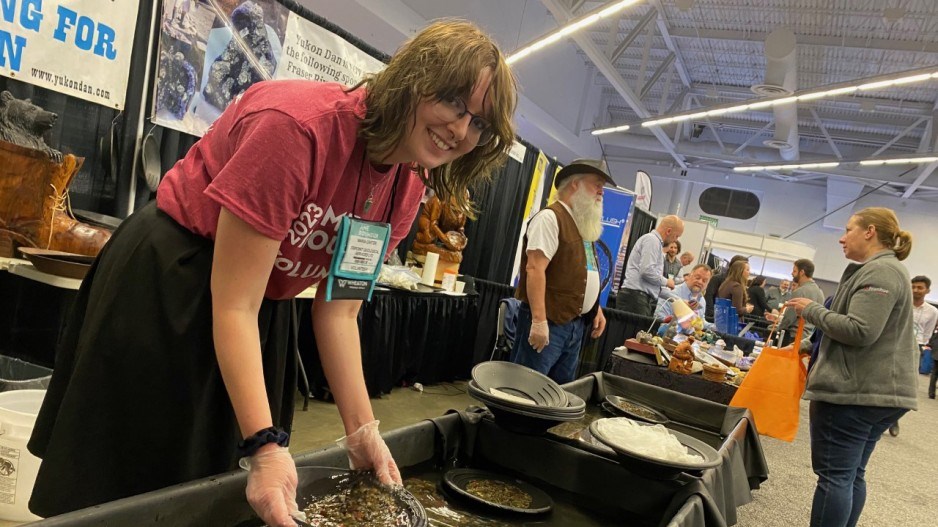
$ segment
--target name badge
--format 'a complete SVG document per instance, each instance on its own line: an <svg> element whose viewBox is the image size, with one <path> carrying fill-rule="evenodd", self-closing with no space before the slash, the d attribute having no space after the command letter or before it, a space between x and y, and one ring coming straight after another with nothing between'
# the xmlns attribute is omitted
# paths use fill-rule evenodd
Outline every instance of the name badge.
<svg viewBox="0 0 938 527"><path fill-rule="evenodd" d="M372 222L351 218L347 215L341 217L336 242L337 248L330 265L330 271L326 285L326 300L341 299L353 299L370 300L388 247L391 229L389 224Z"/></svg>

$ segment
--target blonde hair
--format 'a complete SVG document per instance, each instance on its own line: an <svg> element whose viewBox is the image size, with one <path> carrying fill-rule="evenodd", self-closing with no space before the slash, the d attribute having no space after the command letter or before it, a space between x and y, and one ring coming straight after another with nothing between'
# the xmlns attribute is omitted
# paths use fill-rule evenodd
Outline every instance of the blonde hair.
<svg viewBox="0 0 938 527"><path fill-rule="evenodd" d="M492 113L485 116L493 128L494 139L451 162L428 171L424 181L444 203L454 200L458 208L470 217L474 217L474 209L466 191L490 179L492 172L507 161L507 153L516 138L512 118L517 104L516 79L494 41L473 24L459 20L443 20L430 25L404 44L391 59L386 68L377 73L369 75L355 87L365 84L368 90L366 97L367 113L358 135L367 141L367 151L372 158L378 159L392 151L406 138L414 124L417 106L424 101L444 95L468 96L474 89L483 68L490 68L493 76L485 99L491 102Z"/></svg>
<svg viewBox="0 0 938 527"><path fill-rule="evenodd" d="M898 220L894 212L890 209L882 207L868 207L854 214L857 224L865 229L872 225L875 229L878 241L884 247L894 251L898 260L902 261L909 256L912 246L912 235L907 231L900 229Z"/></svg>

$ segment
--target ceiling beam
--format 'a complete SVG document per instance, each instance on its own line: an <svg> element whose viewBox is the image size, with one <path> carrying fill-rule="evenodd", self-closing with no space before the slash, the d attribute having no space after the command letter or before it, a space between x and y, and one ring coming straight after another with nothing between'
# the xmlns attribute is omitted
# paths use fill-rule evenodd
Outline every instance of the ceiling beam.
<svg viewBox="0 0 938 527"><path fill-rule="evenodd" d="M610 60L601 52L588 35L575 33L571 36L577 44L587 55L600 72L613 84L617 91L642 120L652 115L643 105L636 95L629 87ZM683 157L676 152L673 142L660 127L656 127L651 131L665 149L682 168L687 168ZM559 23L564 24L568 22L573 18L573 14L558 0L541 0Z"/></svg>
<svg viewBox="0 0 938 527"><path fill-rule="evenodd" d="M733 155L737 155L741 152L748 146L756 139L768 130L768 129L774 125L774 119L772 119L762 128L756 132L752 134L749 138L732 152Z"/></svg>
<svg viewBox="0 0 938 527"><path fill-rule="evenodd" d="M826 128L823 122L813 107L812 106L809 110L812 116L813 116L818 127L824 136L836 157L840 160L844 158L843 157L836 144L831 137Z"/></svg>
<svg viewBox="0 0 938 527"><path fill-rule="evenodd" d="M658 15L656 23L667 48L676 56L676 68L684 86L691 86L691 78L685 66L680 50L676 45L671 37L670 30L665 19L665 13L662 8L661 4L659 0L650 0L651 4Z"/></svg>
<svg viewBox="0 0 938 527"><path fill-rule="evenodd" d="M622 54L634 41L651 21L657 16L657 12L652 8L632 29L609 56L610 61L614 63ZM610 38L609 45L614 41Z"/></svg>
<svg viewBox="0 0 938 527"><path fill-rule="evenodd" d="M844 37L796 34L798 45L822 46L844 48L874 49L892 51L906 51L911 52L934 53L938 52L938 41L925 42L912 40L907 41L856 37ZM758 31L682 28L671 27L669 30L672 37L676 38L726 40L735 41L744 41L764 43L770 33Z"/></svg>
<svg viewBox="0 0 938 527"><path fill-rule="evenodd" d="M675 58L675 54L671 53L667 59L659 65L651 77L640 90L639 95L639 99L643 99L648 93L660 77L672 64Z"/></svg>
<svg viewBox="0 0 938 527"><path fill-rule="evenodd" d="M638 75L636 80L635 89L640 90L645 81L645 76L647 68L651 46L656 28L655 26L649 25L648 27L643 46L642 60L639 69Z"/></svg>
<svg viewBox="0 0 938 527"><path fill-rule="evenodd" d="M873 153L871 157L879 155L897 142L903 137L907 134L913 129L919 126L923 122L925 122L925 118L921 118L906 128L888 142Z"/></svg>
<svg viewBox="0 0 938 527"><path fill-rule="evenodd" d="M938 132L936 132L936 123L934 118L928 124L921 140L918 152L921 153L938 149ZM907 198L911 196L928 178L938 167L938 162L933 162L923 166L911 185L903 192L902 197ZM938 99L936 99L934 106L935 115L938 117Z"/></svg>

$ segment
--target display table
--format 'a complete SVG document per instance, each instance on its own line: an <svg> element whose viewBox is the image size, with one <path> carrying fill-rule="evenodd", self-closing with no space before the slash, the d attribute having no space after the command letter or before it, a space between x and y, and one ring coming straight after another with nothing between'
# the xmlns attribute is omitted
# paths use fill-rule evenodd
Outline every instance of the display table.
<svg viewBox="0 0 938 527"><path fill-rule="evenodd" d="M376 290L371 301L364 303L359 319L363 366L368 393L372 396L388 393L394 386L411 385L417 382L429 384L468 378L473 362L478 319L478 295L453 296L437 293L427 294ZM319 359L317 346L313 337L310 310L313 306L311 301L298 300L300 329L299 337L300 355L305 366L313 397L329 398L328 387Z"/></svg>
<svg viewBox="0 0 938 527"><path fill-rule="evenodd" d="M414 294L395 291L376 291L373 301L365 303L359 319L362 326L371 330L362 332L362 355L366 381L371 395L376 396L404 383L433 383L467 377L473 364L478 318L478 295ZM50 368L54 366L56 344L81 281L38 272L26 259L0 258L0 353ZM315 394L324 394L326 386L313 339L309 312L315 290L311 288L296 297L300 312L300 350Z"/></svg>
<svg viewBox="0 0 938 527"><path fill-rule="evenodd" d="M501 428L487 411L477 409L426 420L383 435L404 477L455 466L470 466L518 476L548 491L556 500L607 518L602 525L622 525L674 527L723 527L737 523L736 508L751 501L751 492L769 477L759 438L751 424L751 415L747 409L729 407L599 372L563 386L594 405L608 394L625 395L653 406L667 415L678 429L714 446L721 454L722 464L695 476L683 474L674 480L655 480L621 466L616 460L585 450L554 435L534 436L517 434ZM260 525L243 498L247 472L236 471L121 500L38 522L37 527L86 527L104 525L167 526L182 527L210 525L221 527ZM347 467L347 455L339 446L295 457L298 466ZM563 525L556 513L543 519L545 525Z"/></svg>
<svg viewBox="0 0 938 527"><path fill-rule="evenodd" d="M606 320L606 328L603 334L597 340L587 339L581 352L577 376L582 376L595 371L601 371L607 363L615 348L623 345L626 339L635 337L640 330L656 332L660 324L659 320L633 313L610 308L603 309ZM719 334L728 347L738 346L746 356L751 352L755 345L755 341L729 334Z"/></svg>
<svg viewBox="0 0 938 527"><path fill-rule="evenodd" d="M609 358L603 371L616 375L659 387L726 405L731 401L736 392L736 387L726 383L719 383L706 380L699 374L685 375L672 372L665 367L629 359L623 352L615 351Z"/></svg>

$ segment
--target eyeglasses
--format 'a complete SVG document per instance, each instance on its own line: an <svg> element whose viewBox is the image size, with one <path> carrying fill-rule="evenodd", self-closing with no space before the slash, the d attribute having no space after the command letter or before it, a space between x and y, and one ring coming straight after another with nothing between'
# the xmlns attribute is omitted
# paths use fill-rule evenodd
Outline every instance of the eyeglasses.
<svg viewBox="0 0 938 527"><path fill-rule="evenodd" d="M490 142L494 137L494 130L490 122L478 115L469 112L463 99L457 96L445 95L437 95L437 102L434 107L438 117L449 122L454 122L461 119L466 115L471 116L470 125L467 131L467 138L474 139L477 146L481 146Z"/></svg>

